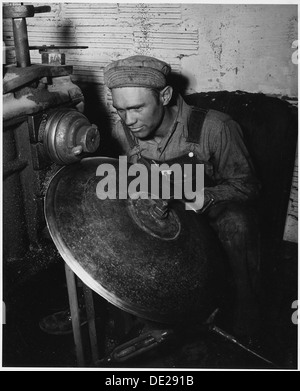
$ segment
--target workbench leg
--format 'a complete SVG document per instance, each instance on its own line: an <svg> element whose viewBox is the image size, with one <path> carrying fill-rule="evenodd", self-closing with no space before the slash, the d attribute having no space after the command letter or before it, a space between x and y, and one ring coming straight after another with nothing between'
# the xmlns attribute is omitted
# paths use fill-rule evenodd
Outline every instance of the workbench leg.
<svg viewBox="0 0 300 391"><path fill-rule="evenodd" d="M82 338L81 334L80 317L78 302L77 291L75 276L73 272L65 262L65 268L66 278L68 293L70 309L72 322L73 334L76 352L77 362L78 367L84 367L84 358Z"/></svg>
<svg viewBox="0 0 300 391"><path fill-rule="evenodd" d="M96 328L95 315L95 310L94 305L93 294L92 290L87 286L83 283L83 288L85 300L86 311L88 323L89 331L90 342L92 358L94 365L99 359L98 345L97 338Z"/></svg>

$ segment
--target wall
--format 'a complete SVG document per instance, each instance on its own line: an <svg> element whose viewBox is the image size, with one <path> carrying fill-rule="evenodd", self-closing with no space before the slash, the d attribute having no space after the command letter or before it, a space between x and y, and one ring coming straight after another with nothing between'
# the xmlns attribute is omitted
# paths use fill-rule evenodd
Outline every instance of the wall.
<svg viewBox="0 0 300 391"><path fill-rule="evenodd" d="M87 115L91 121L102 125L104 134L111 120L116 119L111 104L111 97L103 82L103 67L112 60L135 54L142 54L156 56L170 63L174 71L181 73L190 80L187 93L205 91L228 90L242 90L250 92L260 92L281 97L297 98L298 94L297 64L295 62L297 33L297 5L216 5L173 3L59 3L48 2L51 6L51 13L37 14L32 18L27 18L29 45L87 45L88 49L65 50L67 63L74 66L73 80L79 84L83 91L87 101ZM297 217L297 178L293 184L285 239L294 241L297 236L294 222ZM12 26L10 20L4 20L4 32L3 36L6 46L13 45ZM41 63L39 51L31 50L32 62ZM7 54L8 62L14 62L14 53L11 49ZM30 3L37 6L42 4Z"/></svg>
<svg viewBox="0 0 300 391"><path fill-rule="evenodd" d="M103 81L102 67L112 60L137 53L157 56L169 62L176 71L180 71L190 79L189 92L217 90L241 90L288 96L293 97L297 96L297 66L290 60L295 49L291 46L297 38L297 5L217 5L169 3L160 4L152 3L49 3L53 9L49 14L36 14L34 18L27 18L30 45L52 44L61 45L89 45L87 50L67 51L68 64L74 65L75 79L93 82L101 85ZM12 43L10 20L4 20L4 38L7 45ZM39 51L32 51L31 55L34 62L40 62Z"/></svg>
<svg viewBox="0 0 300 391"><path fill-rule="evenodd" d="M287 215L284 233L284 240L292 242L298 242L298 154L297 152L293 175L293 179L291 189Z"/></svg>

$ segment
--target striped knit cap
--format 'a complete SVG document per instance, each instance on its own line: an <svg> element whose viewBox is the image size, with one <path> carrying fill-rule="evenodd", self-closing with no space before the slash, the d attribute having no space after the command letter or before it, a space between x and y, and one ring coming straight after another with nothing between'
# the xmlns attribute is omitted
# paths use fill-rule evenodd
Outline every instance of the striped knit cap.
<svg viewBox="0 0 300 391"><path fill-rule="evenodd" d="M161 89L167 85L166 78L172 68L166 63L153 57L137 55L120 60L115 61L106 66L104 70L104 80L108 88L133 87L145 87Z"/></svg>

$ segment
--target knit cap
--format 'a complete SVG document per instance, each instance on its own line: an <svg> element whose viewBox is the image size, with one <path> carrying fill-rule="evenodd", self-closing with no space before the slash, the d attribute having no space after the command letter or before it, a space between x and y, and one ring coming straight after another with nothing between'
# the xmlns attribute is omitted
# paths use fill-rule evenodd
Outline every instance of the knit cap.
<svg viewBox="0 0 300 391"><path fill-rule="evenodd" d="M161 89L167 85L166 78L172 68L165 62L152 57L140 55L136 55L124 59L115 61L106 66L104 70L104 75L105 83L108 88L133 87L145 87Z"/></svg>

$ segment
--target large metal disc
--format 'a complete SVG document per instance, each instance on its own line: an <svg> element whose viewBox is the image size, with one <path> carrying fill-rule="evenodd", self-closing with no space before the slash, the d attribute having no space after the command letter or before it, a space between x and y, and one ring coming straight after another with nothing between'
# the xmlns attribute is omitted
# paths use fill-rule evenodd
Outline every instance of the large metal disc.
<svg viewBox="0 0 300 391"><path fill-rule="evenodd" d="M96 176L97 167L102 163L111 164L119 173L118 160L109 158L88 158L61 169L51 180L45 198L45 214L48 227L53 240L66 263L83 282L108 301L121 309L141 317L155 321L171 323L183 320L188 316L206 317L211 310L214 296L216 277L214 265L220 258L218 247L215 238L203 218L191 211L186 211L181 201L172 203L168 219L157 223L161 226L161 231L145 218L143 211L151 204L152 200L110 199L102 200L97 197L96 191L97 185L103 177ZM117 195L119 183L117 174ZM145 209L140 210L144 201Z"/></svg>

